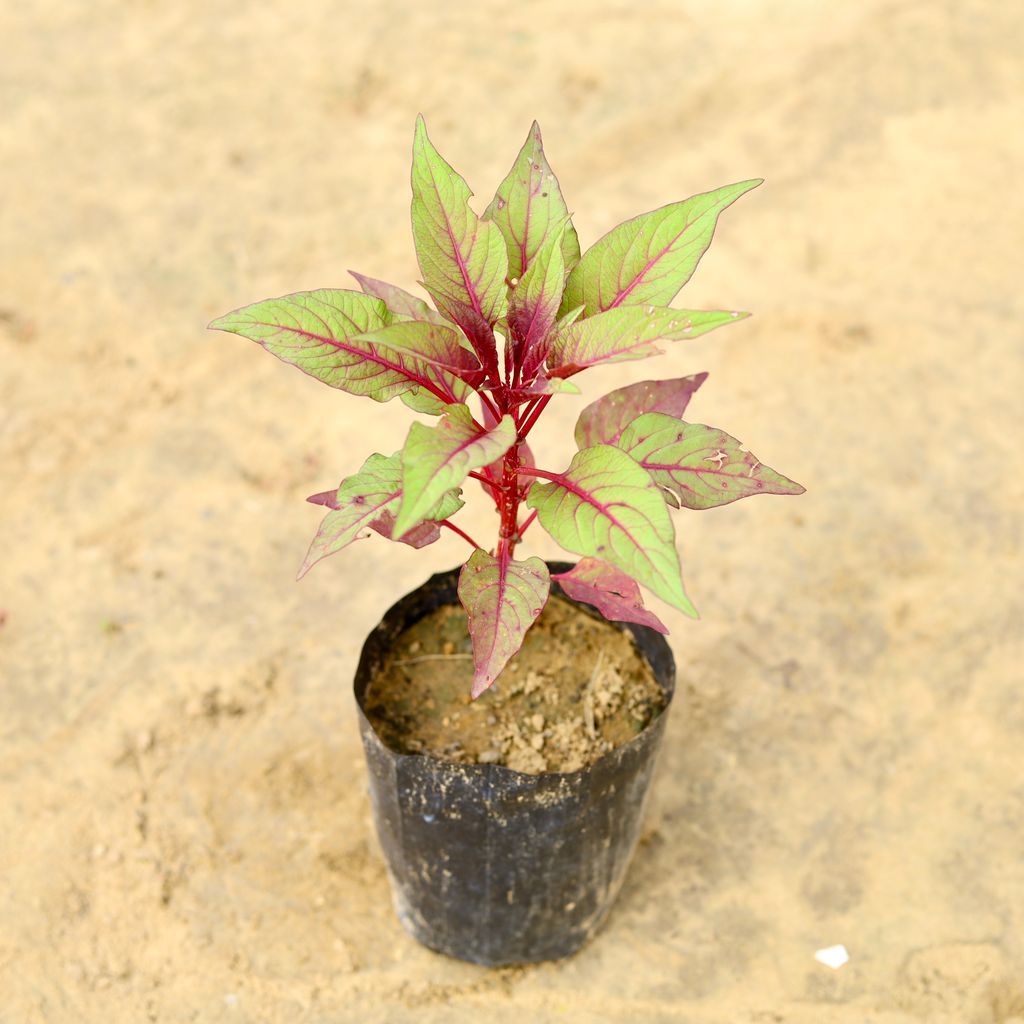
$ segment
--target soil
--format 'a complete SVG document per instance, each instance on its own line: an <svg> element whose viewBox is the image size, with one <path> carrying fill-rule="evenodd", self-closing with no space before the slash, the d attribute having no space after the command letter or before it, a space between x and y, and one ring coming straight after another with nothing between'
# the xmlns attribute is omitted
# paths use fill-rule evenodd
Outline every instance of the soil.
<svg viewBox="0 0 1024 1024"><path fill-rule="evenodd" d="M577 771L636 736L665 708L664 694L628 632L591 615L561 597L552 597L514 658L487 692L471 702L472 658L465 611L459 606L444 606L400 634L395 655L370 682L365 697L367 715L386 744L402 753L425 753L459 763L497 763L528 774Z"/></svg>

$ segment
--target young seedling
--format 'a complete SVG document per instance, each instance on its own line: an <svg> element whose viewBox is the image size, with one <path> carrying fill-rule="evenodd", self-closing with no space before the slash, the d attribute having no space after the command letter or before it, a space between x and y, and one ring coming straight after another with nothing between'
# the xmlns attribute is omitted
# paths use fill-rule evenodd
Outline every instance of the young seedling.
<svg viewBox="0 0 1024 1024"><path fill-rule="evenodd" d="M570 379L591 366L658 355L660 344L696 337L748 314L668 307L709 247L719 214L761 181L745 180L643 214L615 227L583 255L563 195L543 153L540 130L535 123L512 168L481 217L467 204L472 191L431 145L422 116L416 121L412 171L412 225L422 282L435 307L396 286L353 272L362 291L323 288L255 303L212 321L211 327L241 335L330 386L380 402L398 398L416 412L437 418L435 425L414 422L401 452L371 455L357 473L309 501L329 507L299 574L371 531L418 548L437 540L443 527L456 533L474 549L461 571L457 593L468 615L474 658L473 698L487 690L516 651L550 595L550 572L540 557L515 558L517 546L535 519L567 551L584 557L571 571L555 576L569 596L594 606L607 618L668 630L643 604L638 584L690 616L697 614L683 587L670 508L707 509L753 494L799 494L804 488L767 467L727 432L680 418L706 374L635 384L611 392L582 411L574 434L579 449L563 472L538 467L527 440L553 397L579 392ZM494 502L500 520L495 545L485 549L453 523L467 478L476 479Z"/></svg>

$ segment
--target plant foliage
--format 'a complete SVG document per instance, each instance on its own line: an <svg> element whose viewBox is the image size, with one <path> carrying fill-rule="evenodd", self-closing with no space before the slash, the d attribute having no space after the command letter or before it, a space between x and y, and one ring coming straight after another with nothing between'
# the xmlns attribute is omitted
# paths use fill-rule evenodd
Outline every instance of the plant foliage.
<svg viewBox="0 0 1024 1024"><path fill-rule="evenodd" d="M555 578L570 596L595 606L605 617L668 631L641 599L640 585L690 616L697 614L683 587L671 510L713 508L752 494L799 494L804 488L764 465L725 431L681 419L706 374L643 382L612 391L583 410L574 432L578 450L564 472L537 467L526 439L554 396L580 393L569 378L592 366L659 355L667 344L696 337L748 314L669 307L711 242L720 213L761 181L742 181L643 214L615 227L583 254L566 203L545 156L536 123L494 198L479 217L469 206L470 188L433 147L421 116L414 128L411 223L422 282L435 307L400 287L352 272L362 290L320 289L258 302L218 318L209 326L250 338L279 358L329 385L382 403L397 397L416 412L438 418L434 424L413 423L401 452L371 455L358 472L309 501L329 507L299 573L370 531L417 548L433 542L446 527L470 542L473 552L461 572L458 593L467 612L474 653L474 698L495 681L542 610L551 588L548 567L538 557L517 560L514 552L534 518L562 547L583 557L574 569ZM450 521L463 506L462 490L469 477L479 480L500 515L496 543L484 550Z"/></svg>

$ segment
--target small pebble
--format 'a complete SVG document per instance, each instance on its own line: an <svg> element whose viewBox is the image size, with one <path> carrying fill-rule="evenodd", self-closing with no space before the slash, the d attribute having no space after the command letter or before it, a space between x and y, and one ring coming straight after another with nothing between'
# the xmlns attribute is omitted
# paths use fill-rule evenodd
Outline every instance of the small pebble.
<svg viewBox="0 0 1024 1024"><path fill-rule="evenodd" d="M543 729L545 722L544 716L536 712L531 719L531 723L534 729L539 732Z"/></svg>
<svg viewBox="0 0 1024 1024"><path fill-rule="evenodd" d="M478 763L485 764L490 764L497 763L501 758L500 752L495 750L485 750L478 755Z"/></svg>
<svg viewBox="0 0 1024 1024"><path fill-rule="evenodd" d="M486 723L489 725L497 725L497 717L492 714L487 716Z"/></svg>
<svg viewBox="0 0 1024 1024"><path fill-rule="evenodd" d="M151 750L154 745L155 739L153 730L147 729L140 732L136 739L137 746L140 751L145 752Z"/></svg>
<svg viewBox="0 0 1024 1024"><path fill-rule="evenodd" d="M442 650L445 655L452 655L455 651L455 644L450 641L445 641L442 646Z"/></svg>
<svg viewBox="0 0 1024 1024"><path fill-rule="evenodd" d="M533 735L530 742L533 749L537 751L541 750L544 745L545 740L543 734L538 732Z"/></svg>
<svg viewBox="0 0 1024 1024"><path fill-rule="evenodd" d="M420 650L421 646L420 641L414 641L408 645L408 654L416 654Z"/></svg>

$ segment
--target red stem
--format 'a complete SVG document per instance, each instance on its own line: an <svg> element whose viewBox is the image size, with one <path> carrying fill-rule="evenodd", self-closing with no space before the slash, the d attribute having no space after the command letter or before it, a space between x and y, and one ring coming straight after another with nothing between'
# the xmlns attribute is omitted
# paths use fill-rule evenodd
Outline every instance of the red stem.
<svg viewBox="0 0 1024 1024"><path fill-rule="evenodd" d="M519 474L539 477L560 483L565 480L564 475L532 467L521 466L517 468Z"/></svg>
<svg viewBox="0 0 1024 1024"><path fill-rule="evenodd" d="M469 535L449 520L439 521L439 526L446 527L468 542L475 550L481 546L475 542Z"/></svg>
<svg viewBox="0 0 1024 1024"><path fill-rule="evenodd" d="M518 531L520 539L527 529L537 516L537 511L533 510L530 514L519 527Z"/></svg>
<svg viewBox="0 0 1024 1024"><path fill-rule="evenodd" d="M529 408L518 428L518 434L520 438L525 438L529 433L553 396L549 394L543 396L535 402L533 406Z"/></svg>
<svg viewBox="0 0 1024 1024"><path fill-rule="evenodd" d="M485 392L482 391L478 392L481 402L493 417L496 423L501 420L501 414L491 398L485 393Z"/></svg>

